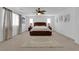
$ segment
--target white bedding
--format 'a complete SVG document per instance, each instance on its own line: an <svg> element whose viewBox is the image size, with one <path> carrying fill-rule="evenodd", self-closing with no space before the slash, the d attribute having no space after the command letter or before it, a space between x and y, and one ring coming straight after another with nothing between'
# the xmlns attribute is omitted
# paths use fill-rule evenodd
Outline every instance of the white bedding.
<svg viewBox="0 0 79 59"><path fill-rule="evenodd" d="M36 26L32 28L31 31L52 31L46 26Z"/></svg>

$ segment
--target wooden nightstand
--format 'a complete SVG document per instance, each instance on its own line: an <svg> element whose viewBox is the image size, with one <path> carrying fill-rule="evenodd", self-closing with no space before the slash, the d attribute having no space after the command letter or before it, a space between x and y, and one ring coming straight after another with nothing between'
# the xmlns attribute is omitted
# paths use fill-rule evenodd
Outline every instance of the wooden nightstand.
<svg viewBox="0 0 79 59"><path fill-rule="evenodd" d="M31 25L28 29L29 32L32 28L32 27Z"/></svg>
<svg viewBox="0 0 79 59"><path fill-rule="evenodd" d="M52 30L52 27L48 26L49 29Z"/></svg>

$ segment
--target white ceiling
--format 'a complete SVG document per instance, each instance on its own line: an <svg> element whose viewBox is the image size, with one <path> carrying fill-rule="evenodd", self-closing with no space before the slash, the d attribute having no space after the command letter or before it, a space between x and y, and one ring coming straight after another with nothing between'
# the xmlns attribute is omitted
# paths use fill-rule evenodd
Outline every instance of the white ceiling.
<svg viewBox="0 0 79 59"><path fill-rule="evenodd" d="M37 7L7 7L7 8L12 10L17 13L27 16L28 15L35 15L35 9L39 8ZM46 15L54 15L62 11L63 10L69 8L67 7L41 7L41 9L46 10L45 16Z"/></svg>

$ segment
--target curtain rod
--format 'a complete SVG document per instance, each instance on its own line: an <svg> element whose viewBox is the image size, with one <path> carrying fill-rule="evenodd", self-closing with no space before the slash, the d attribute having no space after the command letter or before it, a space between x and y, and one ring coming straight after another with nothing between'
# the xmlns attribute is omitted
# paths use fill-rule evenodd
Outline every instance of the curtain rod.
<svg viewBox="0 0 79 59"><path fill-rule="evenodd" d="M19 15L22 15L20 14L15 12L10 9L6 8L7 7L2 7L5 9L10 11Z"/></svg>

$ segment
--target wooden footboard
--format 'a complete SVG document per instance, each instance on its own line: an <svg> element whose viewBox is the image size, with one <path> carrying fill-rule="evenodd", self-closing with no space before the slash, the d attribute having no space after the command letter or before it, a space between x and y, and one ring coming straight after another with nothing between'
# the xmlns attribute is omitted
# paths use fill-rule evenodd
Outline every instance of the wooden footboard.
<svg viewBox="0 0 79 59"><path fill-rule="evenodd" d="M30 35L33 36L51 36L52 34L52 32L50 31L30 31Z"/></svg>

